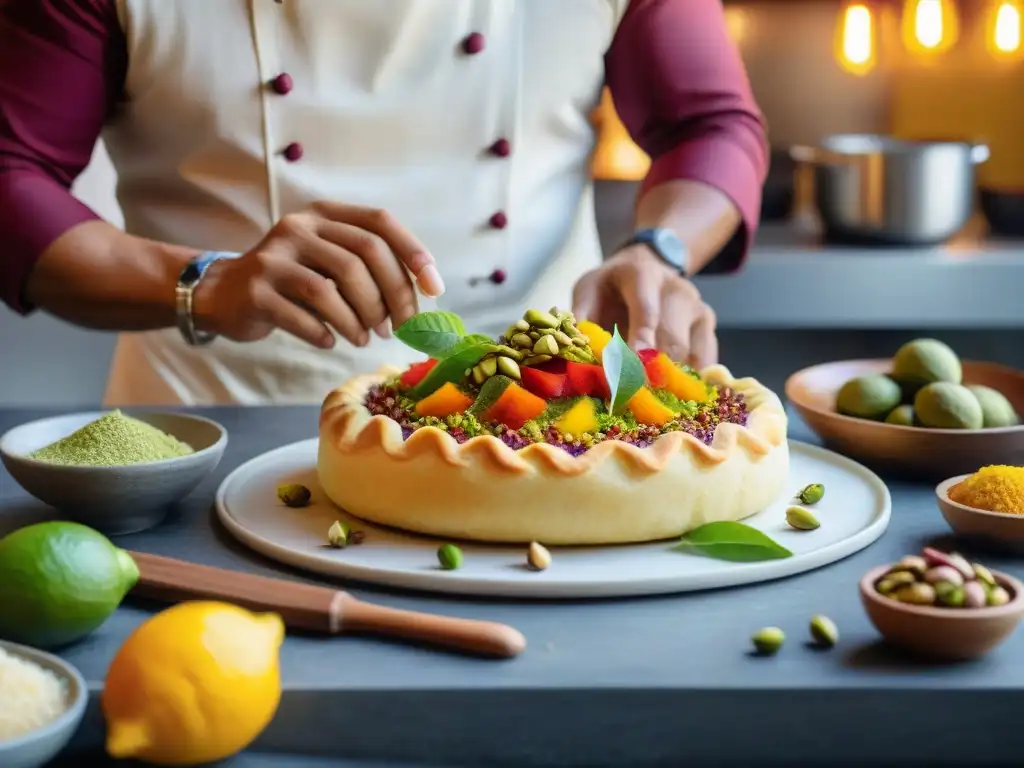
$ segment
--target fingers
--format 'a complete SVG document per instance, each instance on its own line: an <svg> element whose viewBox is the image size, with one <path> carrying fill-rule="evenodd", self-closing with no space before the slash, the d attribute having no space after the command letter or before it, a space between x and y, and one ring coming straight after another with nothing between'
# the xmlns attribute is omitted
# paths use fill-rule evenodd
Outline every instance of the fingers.
<svg viewBox="0 0 1024 768"><path fill-rule="evenodd" d="M314 209L328 221L345 223L372 233L384 240L398 259L415 277L420 288L427 296L436 297L444 293L445 287L433 257L422 243L385 210L330 202L323 202L315 204Z"/></svg>
<svg viewBox="0 0 1024 768"><path fill-rule="evenodd" d="M661 307L663 276L657 271L641 268L634 268L625 273L621 293L628 312L629 345L637 350L655 347L657 332L661 316Z"/></svg>
<svg viewBox="0 0 1024 768"><path fill-rule="evenodd" d="M368 326L386 332L385 318L390 317L393 326L398 327L418 312L418 301L409 271L395 256L385 240L377 235L352 225L326 221L321 227L321 236L360 259L384 304L367 313ZM342 292L355 308L361 306L357 297L350 297L344 287ZM364 312L359 310L360 318L364 317Z"/></svg>
<svg viewBox="0 0 1024 768"><path fill-rule="evenodd" d="M599 290L600 279L597 272L589 272L580 279L574 287L572 300L574 316L580 321L587 320L598 322Z"/></svg>
<svg viewBox="0 0 1024 768"><path fill-rule="evenodd" d="M329 328L321 321L266 283L261 283L254 300L258 310L279 328L316 347L328 350L334 346L335 339Z"/></svg>
<svg viewBox="0 0 1024 768"><path fill-rule="evenodd" d="M342 296L332 279L296 262L282 262L275 266L275 272L272 277L273 287L283 299L293 303L297 312L312 318L322 327L325 321L342 336L355 345L362 346L368 343L369 337L366 327L355 311ZM288 313L294 326L297 321L295 313ZM286 328L282 325L284 329L308 340L291 328ZM310 310L318 317L314 318L305 308ZM333 346L333 337L327 347Z"/></svg>
<svg viewBox="0 0 1024 768"><path fill-rule="evenodd" d="M692 326L690 332L691 342L690 355L686 362L693 367L699 369L718 362L718 343L716 331L717 319L711 307L702 302L695 322Z"/></svg>

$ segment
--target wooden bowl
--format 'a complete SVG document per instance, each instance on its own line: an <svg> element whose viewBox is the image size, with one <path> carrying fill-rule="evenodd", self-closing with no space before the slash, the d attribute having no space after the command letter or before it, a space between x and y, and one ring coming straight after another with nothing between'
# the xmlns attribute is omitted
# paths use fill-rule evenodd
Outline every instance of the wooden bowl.
<svg viewBox="0 0 1024 768"><path fill-rule="evenodd" d="M939 508L946 521L957 534L983 538L1016 550L1024 550L1024 510L1019 514L1007 514L978 509L951 500L948 495L950 488L970 476L966 474L949 478L938 485L935 490Z"/></svg>
<svg viewBox="0 0 1024 768"><path fill-rule="evenodd" d="M895 425L840 415L835 410L835 398L842 385L849 380L866 374L887 373L891 367L891 359L874 359L833 362L806 368L790 376L785 383L785 395L807 424L829 448L887 473L936 480L975 471L978 467L993 464L1024 465L1024 424L1011 427L970 430L936 429ZM992 363L964 361L964 383L990 386L1005 395L1019 413L1024 413L1024 372Z"/></svg>
<svg viewBox="0 0 1024 768"><path fill-rule="evenodd" d="M887 642L927 658L945 661L963 661L984 655L1005 640L1013 631L1024 617L1024 584L1005 573L991 571L996 581L1010 593L1011 599L1006 605L973 609L919 606L902 603L878 593L874 585L892 566L886 565L871 570L860 581L861 600L870 620Z"/></svg>

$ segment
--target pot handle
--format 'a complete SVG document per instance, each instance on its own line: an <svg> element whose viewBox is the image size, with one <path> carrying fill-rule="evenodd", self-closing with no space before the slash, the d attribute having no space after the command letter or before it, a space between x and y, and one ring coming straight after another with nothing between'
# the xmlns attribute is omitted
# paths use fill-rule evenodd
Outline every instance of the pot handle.
<svg viewBox="0 0 1024 768"><path fill-rule="evenodd" d="M970 148L970 158L973 164L977 165L986 162L990 157L990 148L985 144L973 144Z"/></svg>

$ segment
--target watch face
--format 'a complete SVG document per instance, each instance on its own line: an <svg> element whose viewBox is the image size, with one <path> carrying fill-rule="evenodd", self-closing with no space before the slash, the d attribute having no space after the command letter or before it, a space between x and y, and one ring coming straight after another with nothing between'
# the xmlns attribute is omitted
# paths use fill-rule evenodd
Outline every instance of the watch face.
<svg viewBox="0 0 1024 768"><path fill-rule="evenodd" d="M682 270L686 267L687 256L686 247L672 231L667 229L661 229L655 232L654 239L654 245L663 258L678 269Z"/></svg>

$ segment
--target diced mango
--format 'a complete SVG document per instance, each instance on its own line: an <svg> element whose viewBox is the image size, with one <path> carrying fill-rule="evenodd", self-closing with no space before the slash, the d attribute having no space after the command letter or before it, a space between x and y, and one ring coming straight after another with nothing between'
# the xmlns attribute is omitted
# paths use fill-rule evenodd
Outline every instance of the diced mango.
<svg viewBox="0 0 1024 768"><path fill-rule="evenodd" d="M586 320L577 324L577 329L589 339L589 345L597 360L601 362L601 355L604 348L612 339L612 334L607 331L595 323Z"/></svg>
<svg viewBox="0 0 1024 768"><path fill-rule="evenodd" d="M415 413L422 417L428 417L445 418L453 414L465 412L474 402L472 398L463 392L454 383L448 382L415 404Z"/></svg>
<svg viewBox="0 0 1024 768"><path fill-rule="evenodd" d="M587 432L596 432L598 427L595 401L589 398L583 398L578 401L555 422L555 426L561 433L577 436Z"/></svg>
<svg viewBox="0 0 1024 768"><path fill-rule="evenodd" d="M645 370L648 382L652 388L666 390L682 401L705 402L708 398L708 389L704 383L676 365L666 354L660 353L645 364Z"/></svg>
<svg viewBox="0 0 1024 768"><path fill-rule="evenodd" d="M658 399L649 388L643 387L628 401L627 406L638 423L650 426L662 426L675 418L675 413Z"/></svg>
<svg viewBox="0 0 1024 768"><path fill-rule="evenodd" d="M526 422L537 417L547 409L547 403L544 399L533 394L517 384L510 383L495 402L482 414L482 420L497 424L503 424L512 429L517 430L521 429Z"/></svg>

